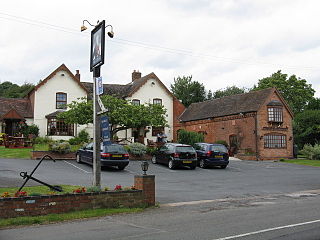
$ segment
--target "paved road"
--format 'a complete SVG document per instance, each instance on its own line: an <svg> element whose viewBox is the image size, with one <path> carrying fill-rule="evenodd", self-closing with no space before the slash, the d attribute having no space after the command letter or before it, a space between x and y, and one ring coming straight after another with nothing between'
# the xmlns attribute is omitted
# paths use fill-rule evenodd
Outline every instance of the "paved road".
<svg viewBox="0 0 320 240"><path fill-rule="evenodd" d="M171 170L162 165L155 165L151 164L148 174L156 174L156 201L163 203L179 202L235 197L257 196L261 195L283 193L316 189L320 189L320 168L314 167L302 166L278 162L236 161L231 161L230 165L225 169L202 169L198 168L194 170L185 169ZM74 161L44 161L34 175L40 179L51 184L66 184L90 186L92 181L92 167L84 164L78 164ZM22 184L23 180L19 175L20 171L26 171L31 172L38 161L32 160L24 160L0 159L0 186L18 186ZM133 183L133 176L142 173L139 161L132 161L125 171L119 171L111 169L102 171L102 186L113 187L118 184L125 186L131 186Z"/></svg>
<svg viewBox="0 0 320 240"><path fill-rule="evenodd" d="M136 240L162 240L167 239L178 240L194 240L198 239L219 240L227 239L244 240L270 239L277 240L320 240L320 191L305 192L286 194L277 194L265 196L227 199L217 199L213 201L169 204L165 204L156 209L150 209L140 214L127 214L93 219L40 226L36 226L5 230L0 231L0 239L21 240L83 240L92 239L97 240L101 239L116 240L125 239Z"/></svg>

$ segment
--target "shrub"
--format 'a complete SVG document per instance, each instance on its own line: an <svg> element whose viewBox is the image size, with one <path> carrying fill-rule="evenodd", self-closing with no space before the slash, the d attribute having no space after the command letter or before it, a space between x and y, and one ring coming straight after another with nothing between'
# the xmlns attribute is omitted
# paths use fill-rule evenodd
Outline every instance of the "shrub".
<svg viewBox="0 0 320 240"><path fill-rule="evenodd" d="M79 137L75 137L68 140L68 141L70 145L77 145L81 144L82 141L81 140Z"/></svg>
<svg viewBox="0 0 320 240"><path fill-rule="evenodd" d="M131 143L129 146L129 152L135 156L141 156L145 154L146 154L147 148L146 146L140 143Z"/></svg>
<svg viewBox="0 0 320 240"><path fill-rule="evenodd" d="M222 140L218 140L214 143L219 144L221 144L225 146L227 149L229 147L228 143L226 141Z"/></svg>
<svg viewBox="0 0 320 240"><path fill-rule="evenodd" d="M199 142L203 142L204 140L204 135L202 133L192 132L184 130L180 130L178 136L178 141L179 143L191 145L195 147L195 143Z"/></svg>
<svg viewBox="0 0 320 240"><path fill-rule="evenodd" d="M69 143L67 142L60 142L54 141L56 142L49 143L49 151L55 152L63 154L66 153L70 153L71 151L71 147Z"/></svg>
<svg viewBox="0 0 320 240"><path fill-rule="evenodd" d="M147 154L152 155L157 151L157 149L153 147L147 147L146 152Z"/></svg>
<svg viewBox="0 0 320 240"><path fill-rule="evenodd" d="M94 193L101 192L101 188L98 186L92 186L94 187L89 187L87 188L87 192L93 192Z"/></svg>
<svg viewBox="0 0 320 240"><path fill-rule="evenodd" d="M50 137L46 136L47 137L39 137L35 138L35 144L48 144L53 142L53 141Z"/></svg>
<svg viewBox="0 0 320 240"><path fill-rule="evenodd" d="M86 192L86 188L85 187L81 187L79 188L78 188L74 190L73 189L73 193L85 193Z"/></svg>
<svg viewBox="0 0 320 240"><path fill-rule="evenodd" d="M0 196L3 198L11 197L10 193L9 192L5 192Z"/></svg>
<svg viewBox="0 0 320 240"><path fill-rule="evenodd" d="M79 140L80 140L79 144L85 142L89 142L90 137L88 132L87 131L83 129L83 130L80 131L78 135Z"/></svg>
<svg viewBox="0 0 320 240"><path fill-rule="evenodd" d="M320 146L319 144L315 144L313 147L311 144L305 144L303 148L303 149L299 152L303 155L308 159L315 160L320 160Z"/></svg>

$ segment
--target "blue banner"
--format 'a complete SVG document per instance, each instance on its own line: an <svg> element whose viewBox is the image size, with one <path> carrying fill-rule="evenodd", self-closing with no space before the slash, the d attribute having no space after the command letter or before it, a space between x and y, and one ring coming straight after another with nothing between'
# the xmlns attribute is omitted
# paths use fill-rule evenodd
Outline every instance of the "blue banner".
<svg viewBox="0 0 320 240"><path fill-rule="evenodd" d="M101 119L101 131L102 133L101 135L103 142L104 147L105 145L109 145L111 144L110 133L110 128L109 121L107 116L102 116Z"/></svg>

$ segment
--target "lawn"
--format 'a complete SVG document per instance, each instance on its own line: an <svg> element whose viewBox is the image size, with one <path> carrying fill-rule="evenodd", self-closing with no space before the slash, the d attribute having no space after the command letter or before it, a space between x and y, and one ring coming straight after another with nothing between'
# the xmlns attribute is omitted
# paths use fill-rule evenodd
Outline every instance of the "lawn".
<svg viewBox="0 0 320 240"><path fill-rule="evenodd" d="M39 186L25 187L21 190L24 191L26 191L28 195L34 193L43 195L52 194L52 190L50 190L50 188L46 186L42 186L43 185ZM67 185L61 185L63 192L55 192L55 194L59 194L72 193L73 191L74 190L80 187L81 186ZM14 196L14 194L18 191L19 187L11 187L9 188L0 188L0 196L5 192L7 192L11 195L9 196Z"/></svg>
<svg viewBox="0 0 320 240"><path fill-rule="evenodd" d="M34 149L28 148L5 148L4 146L0 146L0 158L6 158L25 159L30 159L31 157L31 152L32 150L39 151L47 151L50 149L49 148L48 144L35 144L33 148ZM71 145L71 152L75 152L80 148L82 147L82 144L78 145Z"/></svg>
<svg viewBox="0 0 320 240"><path fill-rule="evenodd" d="M311 166L320 167L320 160L316 160L300 159L286 159L288 160L283 160L283 162L296 164L303 165Z"/></svg>

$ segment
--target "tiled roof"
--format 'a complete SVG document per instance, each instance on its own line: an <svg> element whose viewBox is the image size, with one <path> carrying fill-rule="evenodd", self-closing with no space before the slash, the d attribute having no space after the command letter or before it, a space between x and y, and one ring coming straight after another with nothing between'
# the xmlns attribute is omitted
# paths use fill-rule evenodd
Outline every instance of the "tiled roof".
<svg viewBox="0 0 320 240"><path fill-rule="evenodd" d="M125 85L117 84L103 84L104 90L104 94L117 96L118 97L124 98L130 96L131 96L150 79L154 79L158 81L163 86L166 91L172 95L172 94L158 78L154 73L151 73L147 75L133 81ZM81 82L84 87L88 90L90 96L91 95L92 97L93 89L93 83L91 82Z"/></svg>
<svg viewBox="0 0 320 240"><path fill-rule="evenodd" d="M211 118L225 116L242 113L249 112L254 112L258 111L261 105L265 102L267 97L271 94L272 91L275 91L275 88L268 88L263 90L248 92L250 93L240 94L234 95L206 101L205 102L195 103L191 104L180 117L180 120L184 122Z"/></svg>
<svg viewBox="0 0 320 240"><path fill-rule="evenodd" d="M45 117L48 118L52 118L57 117L58 114L67 111L65 110L58 110L56 111L46 115Z"/></svg>
<svg viewBox="0 0 320 240"><path fill-rule="evenodd" d="M13 109L18 112L17 113L25 118L33 118L33 113L30 101L26 98L0 98L0 118L11 110Z"/></svg>

